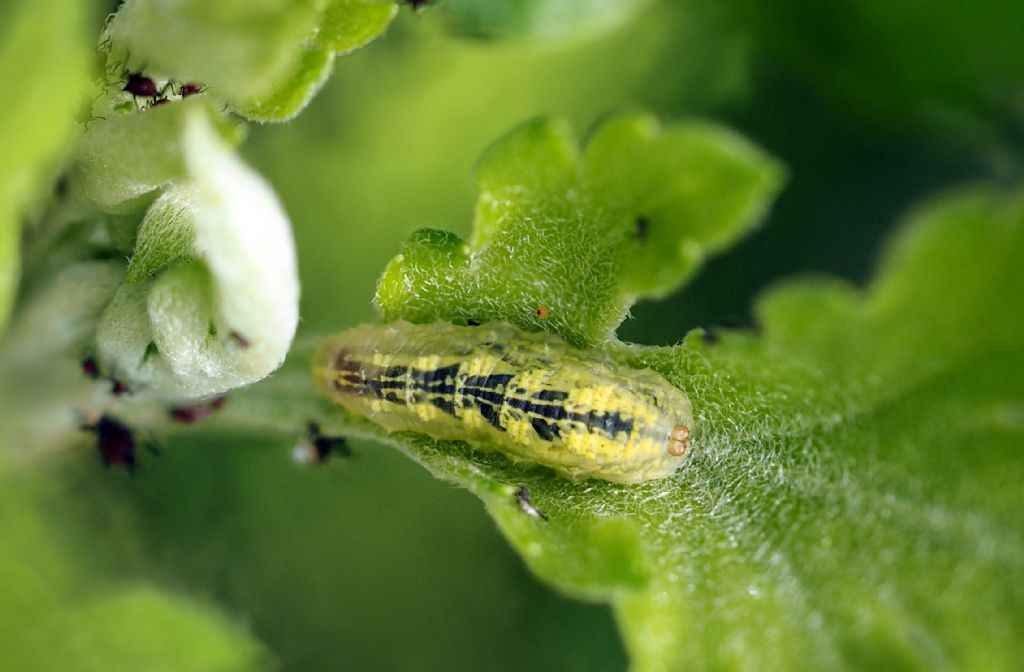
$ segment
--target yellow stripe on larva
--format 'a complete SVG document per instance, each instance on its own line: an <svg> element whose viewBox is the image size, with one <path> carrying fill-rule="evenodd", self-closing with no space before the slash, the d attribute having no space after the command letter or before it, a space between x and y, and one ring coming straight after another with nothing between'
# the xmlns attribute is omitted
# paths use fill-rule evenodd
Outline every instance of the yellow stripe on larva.
<svg viewBox="0 0 1024 672"><path fill-rule="evenodd" d="M440 439L461 440L480 450L500 450L516 462L543 464L572 479L596 478L628 484L670 476L686 455L694 425L689 397L652 371L624 367L600 352L574 349L552 335L525 332L500 322L474 327L438 323L423 325L397 322L377 326L364 325L331 337L318 349L312 369L321 391L354 414L366 417L390 431L415 431Z"/></svg>

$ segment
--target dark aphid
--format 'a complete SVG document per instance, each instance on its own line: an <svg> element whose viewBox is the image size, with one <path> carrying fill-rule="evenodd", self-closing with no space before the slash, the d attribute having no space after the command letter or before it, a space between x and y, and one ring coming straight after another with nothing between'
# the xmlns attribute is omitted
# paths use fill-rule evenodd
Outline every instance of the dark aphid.
<svg viewBox="0 0 1024 672"><path fill-rule="evenodd" d="M418 10L430 4L430 0L407 0L407 4L411 6L414 10Z"/></svg>
<svg viewBox="0 0 1024 672"><path fill-rule="evenodd" d="M340 436L327 436L322 433L319 425L314 422L310 422L307 427L306 434L296 445L293 454L296 461L309 464L324 464L334 453L343 457L350 457L352 453L345 438Z"/></svg>
<svg viewBox="0 0 1024 672"><path fill-rule="evenodd" d="M642 216L638 216L635 220L635 237L639 240L646 240L648 234L650 223L646 217Z"/></svg>
<svg viewBox="0 0 1024 672"><path fill-rule="evenodd" d="M468 319L467 322L467 326L480 326L481 323L479 321L472 319Z"/></svg>
<svg viewBox="0 0 1024 672"><path fill-rule="evenodd" d="M718 331L714 327L710 328L706 328L701 331L701 337L704 343L705 344L710 346L718 343L720 339Z"/></svg>
<svg viewBox="0 0 1024 672"><path fill-rule="evenodd" d="M131 428L110 415L103 415L94 422L81 424L81 429L93 433L97 438L97 448L103 464L107 467L114 465L123 465L130 473L134 473L136 466L136 452L137 444L135 435Z"/></svg>
<svg viewBox="0 0 1024 672"><path fill-rule="evenodd" d="M223 395L214 398L207 402L193 405L180 406L176 406L169 409L169 415L174 421L185 424L191 424L209 419L215 411L221 408L226 403L227 397Z"/></svg>
<svg viewBox="0 0 1024 672"><path fill-rule="evenodd" d="M82 361L81 366L83 374L89 378L95 380L99 378L99 366L97 360L93 357L88 357Z"/></svg>
<svg viewBox="0 0 1024 672"><path fill-rule="evenodd" d="M547 521L548 519L547 515L535 507L532 503L529 490L526 486L522 486L516 491L515 496L516 501L521 511L526 514Z"/></svg>
<svg viewBox="0 0 1024 672"><path fill-rule="evenodd" d="M545 306L538 306L535 311L536 316L541 319L545 319L548 317L550 310Z"/></svg>
<svg viewBox="0 0 1024 672"><path fill-rule="evenodd" d="M112 385L111 391L114 396L123 396L130 393L130 389L128 385L125 381L116 379L111 381Z"/></svg>
<svg viewBox="0 0 1024 672"><path fill-rule="evenodd" d="M158 90L155 81L139 73L131 73L123 89L123 90L136 97L152 98L158 95Z"/></svg>
<svg viewBox="0 0 1024 672"><path fill-rule="evenodd" d="M180 89L180 96L183 98L198 94L203 92L204 88L202 84L194 82L190 82L182 85Z"/></svg>

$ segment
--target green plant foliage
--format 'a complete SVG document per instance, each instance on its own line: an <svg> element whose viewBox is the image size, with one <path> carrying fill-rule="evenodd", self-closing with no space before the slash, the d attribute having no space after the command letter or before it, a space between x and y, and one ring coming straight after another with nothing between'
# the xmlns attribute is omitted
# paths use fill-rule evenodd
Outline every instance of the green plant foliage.
<svg viewBox="0 0 1024 672"><path fill-rule="evenodd" d="M37 479L0 464L0 525L5 539L0 548L0 573L5 577L0 592L0 642L4 670L178 670L189 671L270 669L270 659L266 651L240 628L210 608L142 584L128 582L102 583L79 560L70 556L57 540L57 534L40 510L39 491L47 490Z"/></svg>
<svg viewBox="0 0 1024 672"><path fill-rule="evenodd" d="M277 82L285 78L295 62L297 50L305 39L313 33L318 19L316 3L312 0L266 0L259 2L240 0L212 3L195 0L168 2L164 0L130 0L121 6L106 29L117 56L122 50L126 67L131 70L145 70L186 81L198 81L216 90L228 101L247 101L269 94Z"/></svg>
<svg viewBox="0 0 1024 672"><path fill-rule="evenodd" d="M126 278L129 283L139 282L173 265L192 259L195 240L193 222L196 217L197 186L190 182L182 182L168 187L148 208L138 229L136 245L130 258Z"/></svg>
<svg viewBox="0 0 1024 672"><path fill-rule="evenodd" d="M477 168L478 197L474 232L468 245L452 234L426 229L415 234L383 272L375 300L385 320L402 318L426 323L439 317L453 322L505 320L529 329L545 328L580 346L608 340L638 296L661 296L698 269L704 258L737 238L757 223L782 182L782 168L759 150L726 129L702 123L679 124L664 130L650 116L620 116L602 125L581 155L566 123L538 120L513 132L490 149Z"/></svg>
<svg viewBox="0 0 1024 672"><path fill-rule="evenodd" d="M478 38L556 38L618 24L646 5L647 0L441 0L436 10L453 31Z"/></svg>
<svg viewBox="0 0 1024 672"><path fill-rule="evenodd" d="M84 9L79 2L69 6L56 0L20 0L5 4L0 13L0 78L4 88L4 113L0 117L0 144L5 158L0 163L0 330L6 321L13 299L18 277L21 219L41 185L41 180L55 168L51 164L67 140L74 121L67 112L77 105L80 92L86 81L87 41L84 29Z"/></svg>
<svg viewBox="0 0 1024 672"><path fill-rule="evenodd" d="M689 394L698 424L690 460L675 477L632 487L591 481L574 483L541 469L523 471L501 457L416 435L390 437L437 475L456 481L481 497L507 537L537 574L573 595L612 602L636 669L1010 669L1023 654L1019 633L1024 626L1024 564L1021 442L1024 437L1024 272L1024 198L977 189L949 195L918 210L891 244L873 284L865 292L825 278L799 281L767 293L758 304L759 333L689 334L682 344L667 349L608 343L609 352L638 368L653 368ZM589 214L588 201L565 187L574 179L574 156L551 126L534 124L498 145L483 162L482 211L499 211L501 226L478 212L474 242L516 229L515 241L494 261L477 257L470 265L460 241L440 232L419 233L380 281L387 297L400 263L407 292L384 304L386 318L512 319L530 304L507 297L534 296L537 276L517 269L544 268L551 307L572 301L573 329L553 320L546 326L571 336L605 333L608 327L587 288L618 284L623 265L577 260L578 245L546 244L545 221L565 222L575 210ZM572 220L582 242L610 236L604 219L581 215ZM667 290L657 260L625 276ZM461 275L466 264L479 274L496 269L506 286L474 284ZM729 217L700 231L702 241L734 238ZM517 177L518 190L499 193L487 187L500 168ZM645 173L647 161L618 154L614 163L620 174ZM528 514L514 494L524 484L547 520ZM674 259L672 246L661 245L665 263ZM504 313L491 308L495 293L502 298ZM582 276L586 280L569 288L560 282Z"/></svg>
<svg viewBox="0 0 1024 672"><path fill-rule="evenodd" d="M182 171L189 178L171 186L151 204L140 226L128 278L101 316L95 339L101 365L119 378L171 397L203 397L259 380L281 365L297 326L299 293L295 254L289 221L270 185L241 161L221 139L204 110L185 104L171 107L187 111L182 118L180 136ZM163 112L159 108L137 115L142 118Z"/></svg>
<svg viewBox="0 0 1024 672"><path fill-rule="evenodd" d="M200 1L128 0L110 20L102 46L109 51L115 81L123 72L143 72L162 81L195 82L203 84L208 95L225 102L231 110L254 121L286 121L302 111L330 75L336 52L348 52L371 41L386 28L398 9L393 2L362 0L270 0L259 2L240 0L212 3Z"/></svg>
<svg viewBox="0 0 1024 672"><path fill-rule="evenodd" d="M317 43L339 53L345 53L365 45L379 35L390 23L397 13L398 8L396 3L389 0L332 0L324 9L316 39Z"/></svg>
<svg viewBox="0 0 1024 672"><path fill-rule="evenodd" d="M81 189L83 196L104 210L134 209L135 205L133 201L185 175L185 167L181 143L185 121L192 109L203 108L215 116L207 103L199 98L146 110L144 114L129 114L92 122L77 144L74 153L76 186Z"/></svg>
<svg viewBox="0 0 1024 672"><path fill-rule="evenodd" d="M806 76L831 97L841 97L845 102L892 125L923 127L944 132L946 139L963 137L990 142L1002 135L1007 121L1022 119L1019 98L1024 89L1024 44L1016 28L1024 23L1024 4L1013 0L993 0L970 11L954 0L886 3L863 1L818 4L795 0L767 3L756 0L729 0L722 4L737 23L750 33L754 49L763 60L781 62L789 71Z"/></svg>

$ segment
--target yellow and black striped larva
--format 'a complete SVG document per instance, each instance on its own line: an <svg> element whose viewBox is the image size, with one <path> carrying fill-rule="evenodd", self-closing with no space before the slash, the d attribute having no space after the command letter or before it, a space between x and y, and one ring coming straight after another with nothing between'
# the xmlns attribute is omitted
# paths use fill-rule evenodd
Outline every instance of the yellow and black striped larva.
<svg viewBox="0 0 1024 672"><path fill-rule="evenodd" d="M364 416L390 431L416 431L440 439L461 440L480 450L500 450L516 462L543 464L572 479L595 478L624 483L635 483L669 476L676 471L687 451L693 423L690 399L655 372L624 367L600 352L574 349L550 334L528 333L502 322L473 327L441 323L414 325L404 321L381 325L364 325L329 338L318 350L313 363L314 376L323 392L355 415Z"/></svg>

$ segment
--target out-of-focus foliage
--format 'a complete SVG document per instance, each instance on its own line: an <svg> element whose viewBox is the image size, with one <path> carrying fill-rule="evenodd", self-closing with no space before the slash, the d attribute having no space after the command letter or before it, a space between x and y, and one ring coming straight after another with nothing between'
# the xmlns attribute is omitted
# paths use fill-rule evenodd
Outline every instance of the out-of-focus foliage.
<svg viewBox="0 0 1024 672"><path fill-rule="evenodd" d="M457 33L480 38L530 38L551 39L577 36L590 31L604 29L619 25L649 3L645 0L561 0L555 3L548 0L443 0L438 3L437 12L447 27Z"/></svg>
<svg viewBox="0 0 1024 672"><path fill-rule="evenodd" d="M843 3L816 3L794 0L766 3L755 0L728 0L724 6L737 24L750 31L758 55L776 61L787 70L810 79L827 94L836 96L863 114L907 132L922 128L954 138L990 142L1006 132L1007 122L1020 128L1024 87L1024 41L1020 40L1018 27L1024 23L1024 4L1011 0L992 0L970 7L954 0L913 0L895 3L882 3L865 0Z"/></svg>
<svg viewBox="0 0 1024 672"><path fill-rule="evenodd" d="M0 8L0 80L4 88L3 113L0 117L0 145L4 148L0 168L0 334L6 321L17 285L19 268L19 249L22 218L46 184L45 178L55 170L55 161L64 150L75 120L69 112L78 104L85 81L89 53L83 5L76 3L69 8L57 1L14 0Z"/></svg>
<svg viewBox="0 0 1024 672"><path fill-rule="evenodd" d="M469 238L473 211L471 166L493 139L536 115L565 115L581 130L621 106L644 106L666 121L703 115L730 125L786 163L791 178L765 226L706 265L685 290L660 303L638 303L618 335L645 343L676 343L691 327L745 319L754 293L772 279L800 270L827 271L860 282L890 222L923 194L966 178L1020 177L1021 4L1007 1L967 8L952 2L828 6L797 0L775 3L681 1L589 3L577 16L556 15L565 2L436 2L416 11L403 6L385 38L334 63L333 52L352 47L325 27L348 24L347 5L366 36L390 22L392 3L204 3L193 12L295 12L277 24L228 31L231 41L200 30L175 42L172 29L151 37L175 59L237 54L220 48L249 33L267 38L266 50L225 87L276 86L257 118L283 118L311 103L290 125L258 129L241 151L271 181L295 225L302 284L302 329L311 335L374 318L370 300L378 275L412 231L427 226ZM5 538L29 540L6 547L37 577L65 576L68 588L24 608L4 582L0 623L60 623L90 635L90 624L61 619L109 605L97 622L129 623L147 635L105 649L109 630L94 633L103 669L135 669L137 647L178 646L174 634L195 627L244 654L253 646L194 600L215 600L271 649L286 669L622 669L626 661L607 609L562 599L533 581L468 495L440 484L396 451L353 440L354 458L303 471L289 464L289 448L308 418L302 364L227 401L220 423L241 422L261 407L280 431L261 439L199 430L169 438L159 458L143 452L135 478L100 468L90 434L79 434L62 460L44 451L69 448L67 430L79 422L67 399L109 401L109 381L89 382L78 369L97 316L124 276L151 193L96 226L71 226L54 246L26 247L22 298L0 358L10 365L12 340L37 362L0 375L0 460L39 475L31 480L18 472L0 527ZM78 41L62 38L76 14L68 4L14 2L0 7L0 54L12 53L19 12L48 17L29 33L46 32L4 84L0 130L12 161L0 160L0 174L53 174L43 155L56 156L59 136L80 105L85 58L78 56L103 28L98 23ZM853 446L871 448L874 435L917 443L922 432L905 422L911 402L864 417L877 423L853 434ZM993 426L1014 431L1014 412L958 412L965 397L988 400L980 378L958 379L956 411L969 429L994 416ZM485 496L511 536L533 524L499 489ZM160 273L191 255L170 248L136 261L136 274ZM67 322L31 308L37 290L59 297ZM596 536L636 550L629 525L611 524ZM56 634L28 653L22 668L40 669L39 650L66 651ZM707 648L734 642L701 611ZM162 111L121 91L118 114ZM805 313L797 291L790 306L766 304L765 316ZM881 654L891 661L929 649L926 639ZM506 23L471 24L482 8L506 12ZM303 399L284 424L272 417L283 399ZM43 201L53 186L37 180L20 202ZM554 518L566 512L538 489L534 502ZM323 10L311 35L295 29L311 8ZM721 351L761 347L726 333ZM463 41L448 32L509 36L516 39ZM927 464L925 474L965 464L961 457ZM615 572L603 574L639 586L645 572ZM953 599L974 581L968 574L944 594ZM921 562L941 572L947 548ZM972 326L984 342L993 332L983 319ZM27 428L7 414L30 408ZM643 637L630 633L632 649L649 650ZM159 86L183 73L156 71ZM333 68L333 78L313 102L309 99ZM477 457L445 452L464 466ZM141 154L158 148L144 139L136 144ZM127 71L106 84L119 92ZM166 96L178 104L181 81ZM20 147L36 158L15 162ZM28 506L46 490L46 506ZM26 538L7 530L40 529ZM187 615L167 626L167 612ZM202 95L221 100L211 85Z"/></svg>
<svg viewBox="0 0 1024 672"><path fill-rule="evenodd" d="M55 490L41 481L52 474L38 474L28 479L6 466L0 466L0 527L5 541L0 547L0 574L4 578L0 590L0 645L5 670L146 670L231 671L270 669L271 656L244 631L213 610L191 600L145 584L102 577L92 557L75 557L60 540L59 528L47 521L46 509L54 506Z"/></svg>

